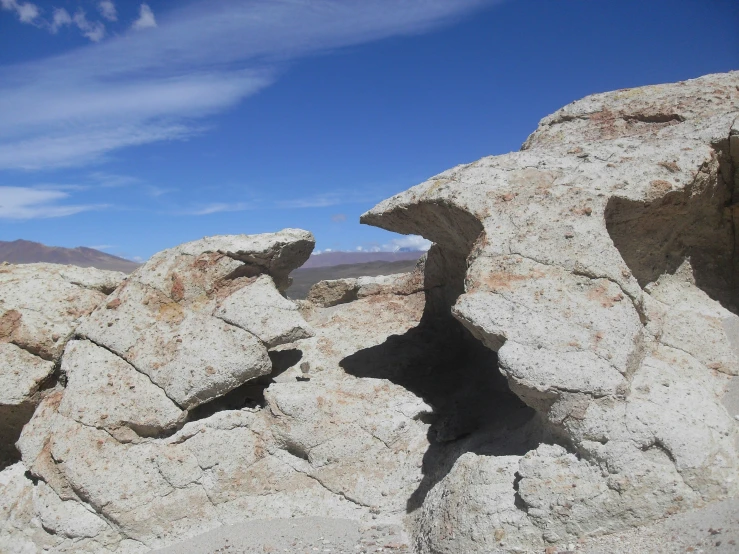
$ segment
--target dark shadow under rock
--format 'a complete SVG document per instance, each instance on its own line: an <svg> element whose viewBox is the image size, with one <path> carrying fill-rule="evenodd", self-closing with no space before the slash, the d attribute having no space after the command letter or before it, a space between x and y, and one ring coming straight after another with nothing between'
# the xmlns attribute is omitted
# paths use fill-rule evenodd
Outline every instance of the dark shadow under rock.
<svg viewBox="0 0 739 554"><path fill-rule="evenodd" d="M297 349L271 351L268 353L272 364L272 372L268 374L249 381L221 396L190 410L187 421L195 421L209 417L220 411L233 410L239 410L243 408L257 408L266 406L264 394L265 389L272 383L274 378L299 362L302 357L302 351Z"/></svg>
<svg viewBox="0 0 739 554"><path fill-rule="evenodd" d="M475 339L466 328L451 315L450 307L463 290L462 282L466 267L466 257L435 246L429 254L426 267L426 305L420 324L401 336L391 336L383 344L360 351L342 360L341 367L353 376L386 379L414 393L434 408L428 437L430 446L424 457L423 480L408 502L408 512L420 507L428 491L446 475L458 457L467 452L489 455L520 455L537 446L540 441L539 425L534 410L528 407L509 389L507 381L498 368L497 354Z"/></svg>
<svg viewBox="0 0 739 554"><path fill-rule="evenodd" d="M652 181L655 200L639 201L616 197L610 198L605 211L606 226L612 240L627 265L642 287L657 280L662 274L673 274L685 261L689 260L697 286L730 311L739 314L739 262L735 218L739 217L738 200L734 185L736 170L728 152L728 142L715 145L717 155L715 165L701 168L692 182L683 189L664 193L673 185L666 181Z"/></svg>
<svg viewBox="0 0 739 554"><path fill-rule="evenodd" d="M36 403L30 402L25 402L21 404L10 406L0 406L0 451L0 470L13 464L20 461L21 456L15 445L25 424L31 419L36 407Z"/></svg>

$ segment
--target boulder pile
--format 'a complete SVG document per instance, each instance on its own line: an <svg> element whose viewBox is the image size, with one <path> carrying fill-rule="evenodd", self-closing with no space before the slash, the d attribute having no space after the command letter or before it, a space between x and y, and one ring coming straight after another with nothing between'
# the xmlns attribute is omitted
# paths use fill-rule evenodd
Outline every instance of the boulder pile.
<svg viewBox="0 0 739 554"><path fill-rule="evenodd" d="M417 553L555 552L586 537L606 536L739 495L739 81L739 71L684 82L599 94L573 103L544 119L520 151L459 166L385 201L362 216L363 222L401 233L421 235L435 243L413 272L401 275L320 282L302 302L285 297L290 272L306 261L315 243L310 233L290 228L274 234L209 237L160 252L131 275L48 265L0 267L0 449L0 552L148 552L225 525L254 520L321 516L405 528L406 547Z"/></svg>

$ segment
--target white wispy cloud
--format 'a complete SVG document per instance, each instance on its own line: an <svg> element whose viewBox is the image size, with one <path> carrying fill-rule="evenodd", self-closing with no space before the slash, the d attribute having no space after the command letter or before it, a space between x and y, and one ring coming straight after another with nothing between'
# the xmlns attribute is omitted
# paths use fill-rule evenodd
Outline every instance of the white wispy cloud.
<svg viewBox="0 0 739 554"><path fill-rule="evenodd" d="M99 186L106 187L119 187L139 184L143 181L141 179L133 176L110 173L102 171L96 171L89 174L88 178Z"/></svg>
<svg viewBox="0 0 739 554"><path fill-rule="evenodd" d="M110 245L105 244L101 245L95 245L87 246L87 248L89 248L97 250L107 250L115 247L115 245Z"/></svg>
<svg viewBox="0 0 739 554"><path fill-rule="evenodd" d="M53 17L49 27L50 33L56 34L60 28L72 24L73 20L67 10L63 8L56 8L53 13Z"/></svg>
<svg viewBox="0 0 739 554"><path fill-rule="evenodd" d="M196 0L150 18L158 26L141 33L137 28L67 53L32 62L0 68L0 169L40 169L89 164L100 160L107 152L124 147L185 138L203 130L202 118L230 107L274 82L285 62L298 57L393 36L416 33L451 21L474 9L500 0L356 0ZM91 40L99 40L106 33L102 22L92 22L83 15L55 12L57 30L71 19ZM34 21L39 15L15 0L0 0L3 8L13 10L21 17ZM324 199L323 205L330 205L331 199Z"/></svg>
<svg viewBox="0 0 739 554"><path fill-rule="evenodd" d="M330 191L324 193L320 193L305 197L283 200L276 202L276 207L285 209L302 208L318 208L342 205L347 204L378 201L382 199L382 194L377 192L373 187L367 190L358 187L351 189Z"/></svg>
<svg viewBox="0 0 739 554"><path fill-rule="evenodd" d="M414 235L410 235L392 239L384 244L374 244L357 246L355 251L364 252L389 252L412 251L427 252L432 245L432 242L420 236Z"/></svg>
<svg viewBox="0 0 739 554"><path fill-rule="evenodd" d="M340 195L327 194L325 195L317 195L312 197L302 198L280 201L277 202L277 207L282 208L318 208L338 205L346 203Z"/></svg>
<svg viewBox="0 0 739 554"><path fill-rule="evenodd" d="M175 192L180 189L172 187L167 188L163 187L160 187L152 185L148 185L144 187L144 191L149 197L157 198L166 194L173 192Z"/></svg>
<svg viewBox="0 0 739 554"><path fill-rule="evenodd" d="M30 24L55 34L63 27L73 25L77 27L83 35L95 43L103 39L106 33L105 25L101 22L88 20L85 12L80 7L73 17L65 8L53 8L51 19L42 17L42 10L35 4L28 2L19 2L15 0L0 0L0 6L5 10L15 12L22 23ZM112 14L115 18L115 8L112 1L101 1L98 6L103 16L110 20L116 21L107 17Z"/></svg>
<svg viewBox="0 0 739 554"><path fill-rule="evenodd" d="M80 7L74 15L73 20L84 36L94 42L98 42L102 40L106 33L105 25L98 21L92 21L88 20L85 12Z"/></svg>
<svg viewBox="0 0 739 554"><path fill-rule="evenodd" d="M10 168L31 170L75 166L97 161L101 154L117 148L139 145L164 140L180 139L191 135L191 130L183 125L165 126L139 126L121 125L116 127L98 129L80 130L74 134L59 134L48 136L33 136L32 138L15 142L0 143L0 169Z"/></svg>
<svg viewBox="0 0 739 554"><path fill-rule="evenodd" d="M110 0L102 0L98 2L98 9L102 17L109 21L114 22L118 20L117 11L114 2Z"/></svg>
<svg viewBox="0 0 739 554"><path fill-rule="evenodd" d="M182 210L175 212L179 215L194 215L198 216L207 215L224 212L235 212L248 210L254 208L251 204L239 202L241 203L213 203Z"/></svg>
<svg viewBox="0 0 739 554"><path fill-rule="evenodd" d="M15 12L21 22L26 23L32 23L40 16L40 9L35 4L28 2L19 2L16 0L0 0L0 6L5 10Z"/></svg>
<svg viewBox="0 0 739 554"><path fill-rule="evenodd" d="M47 218L67 216L90 210L101 209L104 205L84 205L64 204L60 202L69 198L69 193L64 191L22 187L0 186L0 219L28 219Z"/></svg>
<svg viewBox="0 0 739 554"><path fill-rule="evenodd" d="M151 9L145 2L140 5L139 17L133 24L133 29L142 29L158 27L156 21L154 14Z"/></svg>

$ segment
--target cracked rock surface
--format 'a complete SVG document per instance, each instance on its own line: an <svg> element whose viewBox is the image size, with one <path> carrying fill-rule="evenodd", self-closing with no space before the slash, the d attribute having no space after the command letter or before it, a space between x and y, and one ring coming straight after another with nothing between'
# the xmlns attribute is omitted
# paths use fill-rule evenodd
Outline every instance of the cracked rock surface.
<svg viewBox="0 0 739 554"><path fill-rule="evenodd" d="M273 280L285 281L287 273L307 260L314 243L312 235L304 231L289 229L274 234L210 237L178 246L155 255L85 321L78 331L80 335L120 357L144 374L181 408L188 409L217 398L250 379L270 373L271 369L266 347L311 335L296 311L277 291ZM276 310L268 320L257 311Z"/></svg>
<svg viewBox="0 0 739 554"><path fill-rule="evenodd" d="M24 460L5 471L0 496L9 498L1 515L0 546L13 551L49 549L56 552L141 552L161 547L224 525L260 518L325 517L367 522L365 526L402 524L407 500L422 479L423 455L428 446L428 426L420 418L432 409L413 393L384 379L362 379L345 374L338 363L348 354L380 344L393 334L403 334L417 323L423 307L423 296L384 295L382 301L390 307L375 334L360 334L370 314L377 310L378 296L359 305L339 306L329 315L319 306L298 306L279 295L271 275L246 269L247 246L240 247L238 260L214 251L218 236L192 244L156 255L92 313L66 348L61 364L68 381L44 399L17 443ZM255 366L265 360L273 376L264 376L260 365L234 388L198 405L175 401L190 371L181 370L177 390L141 361L147 355L164 362L180 355L177 349L146 350L148 339L180 335L189 310L201 317L191 331L218 342L206 318L239 328L263 353L255 364L238 344L220 343L221 352L201 351L199 357L188 357L186 368L196 367L201 358L212 364L222 356L233 356L242 364ZM222 373L207 373L191 385L213 390ZM302 347L313 366L307 377L299 368ZM355 341L348 346L343 344L344 330L354 324ZM276 233L273 242L286 252L282 234ZM235 240L229 237L224 252L236 251ZM268 357L267 348L276 344L278 349ZM288 266L283 252L280 267ZM296 255L294 265L305 260Z"/></svg>

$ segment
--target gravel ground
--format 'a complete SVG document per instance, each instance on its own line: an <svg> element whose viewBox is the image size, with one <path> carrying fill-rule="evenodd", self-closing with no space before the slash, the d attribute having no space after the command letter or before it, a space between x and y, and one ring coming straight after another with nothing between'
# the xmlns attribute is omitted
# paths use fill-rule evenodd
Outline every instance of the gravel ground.
<svg viewBox="0 0 739 554"><path fill-rule="evenodd" d="M275 554L283 553L298 554L342 554L349 553L366 554L380 552L387 553L410 554L410 549L405 536L400 527L395 525L377 525L369 526L357 521L316 517L305 518L254 520L237 525L224 526L194 538L158 551L161 554Z"/></svg>

